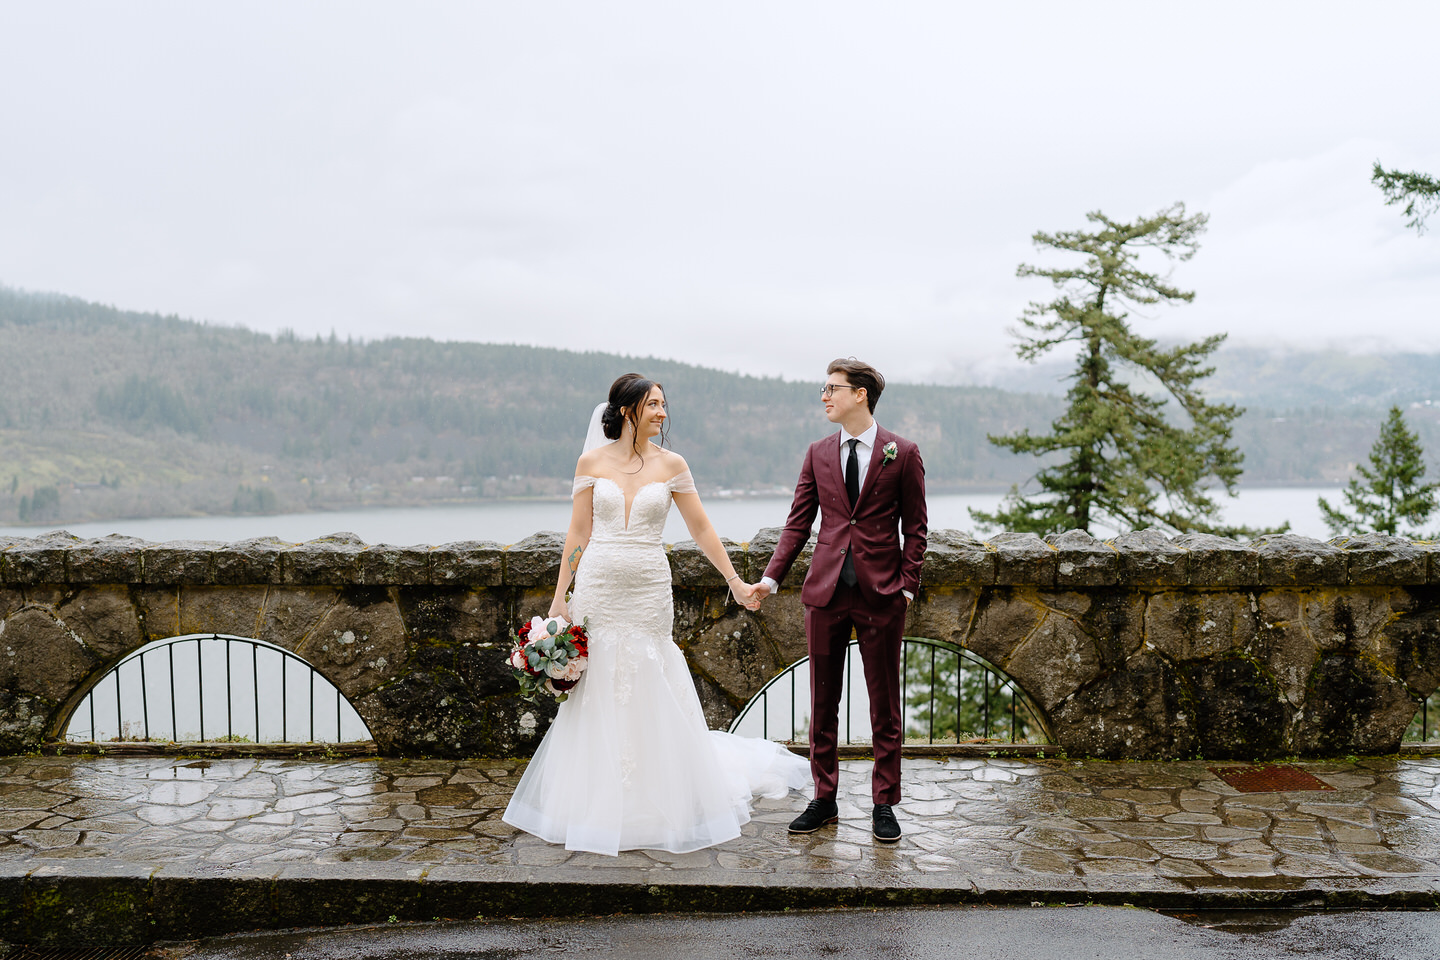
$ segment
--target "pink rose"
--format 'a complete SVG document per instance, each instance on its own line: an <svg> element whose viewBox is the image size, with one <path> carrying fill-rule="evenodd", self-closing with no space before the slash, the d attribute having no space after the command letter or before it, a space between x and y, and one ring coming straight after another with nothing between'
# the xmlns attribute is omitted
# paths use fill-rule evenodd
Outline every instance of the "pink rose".
<svg viewBox="0 0 1440 960"><path fill-rule="evenodd" d="M569 661L564 672L559 678L560 679L571 682L578 681L587 665L585 658L578 657Z"/></svg>

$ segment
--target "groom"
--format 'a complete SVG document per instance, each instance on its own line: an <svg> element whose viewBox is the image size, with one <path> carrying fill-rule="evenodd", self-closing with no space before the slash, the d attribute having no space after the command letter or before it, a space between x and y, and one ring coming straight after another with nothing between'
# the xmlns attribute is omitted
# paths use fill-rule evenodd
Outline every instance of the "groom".
<svg viewBox="0 0 1440 960"><path fill-rule="evenodd" d="M838 716L845 658L852 631L858 638L869 697L875 762L872 775L873 833L880 843L897 843L902 833L891 806L899 802L903 728L900 689L901 643L908 605L918 589L928 530L923 465L916 445L879 426L872 416L886 381L872 366L852 358L832 361L821 394L827 418L841 430L809 446L784 531L756 592L757 600L775 591L810 536L817 510L821 518L820 530L802 590L811 679L811 765L816 797L789 827L790 833L810 833L838 820Z"/></svg>

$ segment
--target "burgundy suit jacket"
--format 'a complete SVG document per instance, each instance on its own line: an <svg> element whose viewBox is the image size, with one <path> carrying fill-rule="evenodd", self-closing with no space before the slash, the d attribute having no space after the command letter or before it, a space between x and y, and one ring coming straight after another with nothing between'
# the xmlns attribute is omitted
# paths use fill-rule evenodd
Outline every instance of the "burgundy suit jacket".
<svg viewBox="0 0 1440 960"><path fill-rule="evenodd" d="M923 466L917 445L880 427L857 505L850 505L840 464L840 432L834 433L812 444L807 450L786 525L764 575L780 584L810 536L816 513L820 513L821 525L801 596L804 605L822 607L831 603L847 552L852 553L859 591L868 603L876 604L903 591L918 594L928 529ZM886 463L883 451L893 441L897 455Z"/></svg>

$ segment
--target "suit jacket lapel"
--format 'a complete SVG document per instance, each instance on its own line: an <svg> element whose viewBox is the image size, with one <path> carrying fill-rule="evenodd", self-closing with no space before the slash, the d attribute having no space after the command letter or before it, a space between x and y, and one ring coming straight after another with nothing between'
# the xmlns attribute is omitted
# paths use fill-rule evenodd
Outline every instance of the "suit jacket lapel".
<svg viewBox="0 0 1440 960"><path fill-rule="evenodd" d="M823 448L822 463L819 468L825 481L824 489L831 492L837 491L842 503L848 503L848 497L845 491L843 474L839 465L840 433L838 432L826 438Z"/></svg>
<svg viewBox="0 0 1440 960"><path fill-rule="evenodd" d="M867 494L873 486L883 464L883 447L892 438L891 434L882 427L877 427L877 431L874 445L861 490L859 499L852 510L852 515L864 501Z"/></svg>

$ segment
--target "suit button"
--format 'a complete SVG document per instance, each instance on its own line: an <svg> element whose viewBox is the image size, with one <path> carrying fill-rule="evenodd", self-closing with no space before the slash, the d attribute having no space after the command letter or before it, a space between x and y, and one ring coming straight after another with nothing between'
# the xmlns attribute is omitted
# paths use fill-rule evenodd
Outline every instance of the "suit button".
<svg viewBox="0 0 1440 960"><path fill-rule="evenodd" d="M854 519L849 520L850 524L850 525L854 525L858 522Z"/></svg>
<svg viewBox="0 0 1440 960"><path fill-rule="evenodd" d="M843 547L840 551L840 552L843 556L846 552L846 549L844 548Z"/></svg>

